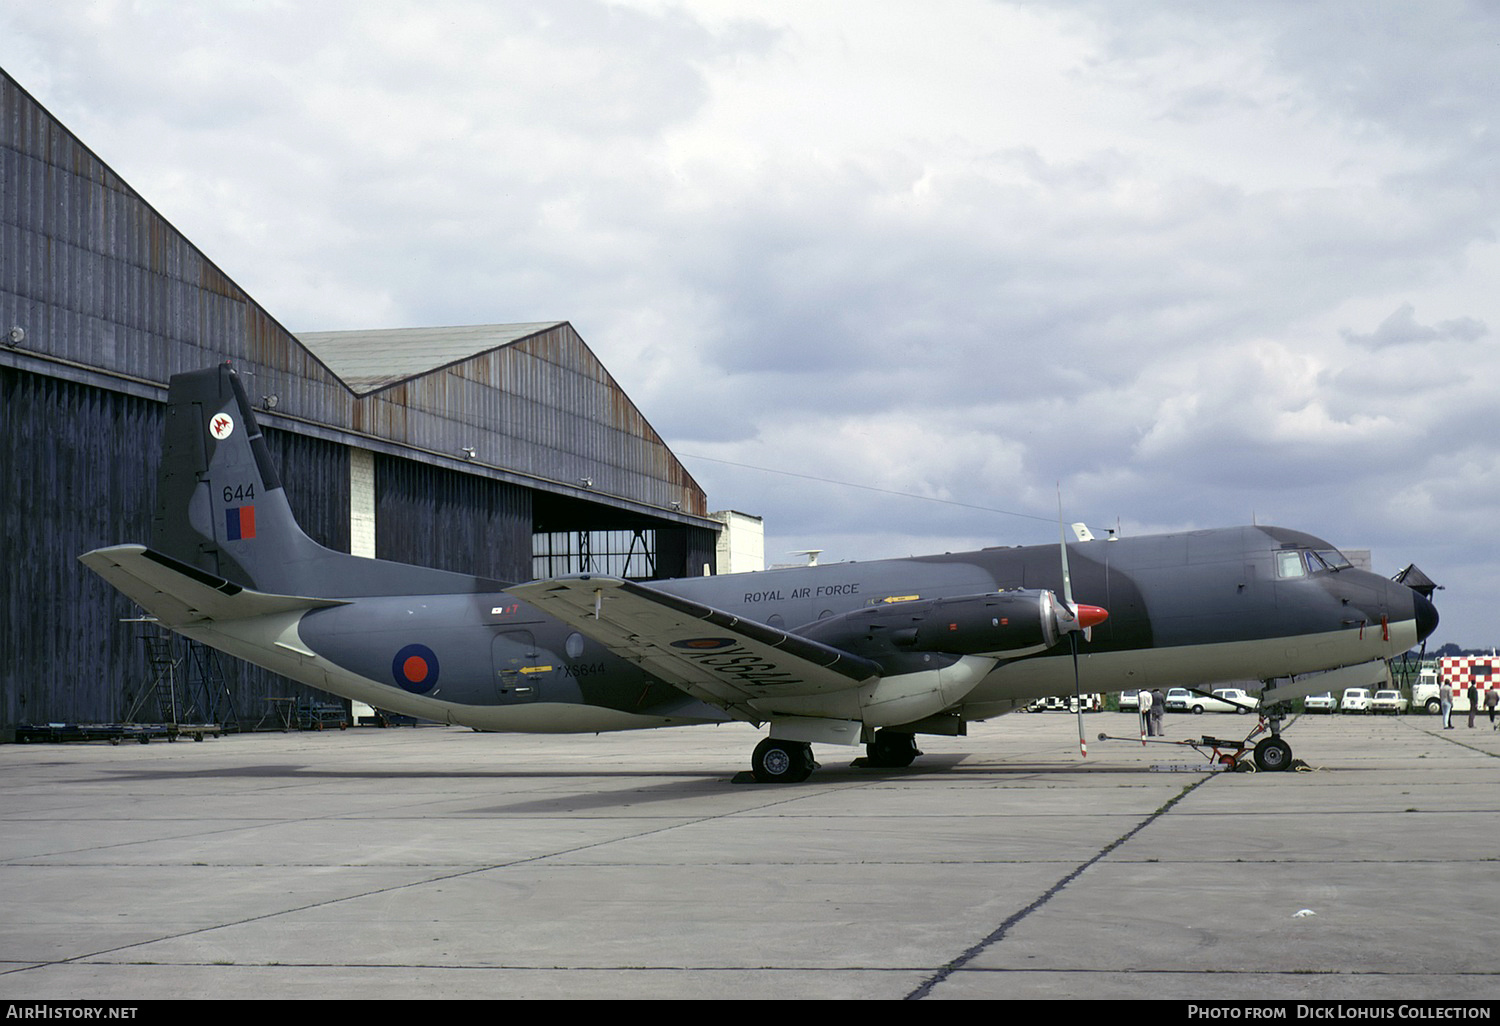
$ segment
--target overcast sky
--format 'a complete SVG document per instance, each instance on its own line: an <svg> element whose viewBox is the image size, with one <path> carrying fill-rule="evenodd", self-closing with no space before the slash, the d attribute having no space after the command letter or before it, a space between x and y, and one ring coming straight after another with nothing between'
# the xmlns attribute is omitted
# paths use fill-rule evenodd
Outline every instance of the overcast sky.
<svg viewBox="0 0 1500 1026"><path fill-rule="evenodd" d="M1133 533L1260 522L1295 527L1372 555L1387 576L1413 560L1443 585L1436 643L1496 644L1500 631L1484 611L1500 580L1497 387L1500 4L1481 2L1075 0L553 0L525 2L54 2L0 7L0 64L281 322L295 331L568 319L706 489L711 505L765 516L768 560L813 547L833 561L1055 540L1059 483L1069 519Z"/></svg>

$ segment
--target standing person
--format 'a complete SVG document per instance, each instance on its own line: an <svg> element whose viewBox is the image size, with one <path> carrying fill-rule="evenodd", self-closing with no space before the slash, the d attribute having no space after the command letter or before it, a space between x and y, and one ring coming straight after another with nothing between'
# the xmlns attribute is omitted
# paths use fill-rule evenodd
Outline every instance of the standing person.
<svg viewBox="0 0 1500 1026"><path fill-rule="evenodd" d="M1143 745L1146 737L1150 735L1150 724L1151 710L1153 706L1153 698L1150 690L1142 688L1138 692L1138 707L1141 719L1141 733Z"/></svg>
<svg viewBox="0 0 1500 1026"><path fill-rule="evenodd" d="M1163 736L1163 723L1165 708L1165 695L1159 687L1151 689L1152 703L1150 713L1150 724L1153 735L1159 737Z"/></svg>
<svg viewBox="0 0 1500 1026"><path fill-rule="evenodd" d="M1467 696L1469 705L1468 712L1468 728L1473 728L1479 701L1477 686L1471 681L1467 691Z"/></svg>
<svg viewBox="0 0 1500 1026"><path fill-rule="evenodd" d="M1495 716L1497 705L1500 705L1500 687L1498 687L1492 682L1491 686L1487 689L1484 701L1484 705L1487 712L1492 729L1498 729L1495 724Z"/></svg>
<svg viewBox="0 0 1500 1026"><path fill-rule="evenodd" d="M1453 703L1452 698L1452 688L1445 682L1440 684L1439 695L1440 712L1443 719L1444 729L1453 729L1451 721Z"/></svg>

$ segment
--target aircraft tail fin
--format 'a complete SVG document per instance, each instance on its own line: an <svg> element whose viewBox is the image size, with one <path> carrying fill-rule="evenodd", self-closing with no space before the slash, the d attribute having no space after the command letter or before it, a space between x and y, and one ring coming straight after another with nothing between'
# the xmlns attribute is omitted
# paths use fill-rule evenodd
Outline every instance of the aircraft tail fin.
<svg viewBox="0 0 1500 1026"><path fill-rule="evenodd" d="M318 571L332 559L353 557L327 549L308 538L297 523L239 377L228 364L171 377L163 453L149 548L210 575L263 591L290 594L317 594Z"/></svg>
<svg viewBox="0 0 1500 1026"><path fill-rule="evenodd" d="M174 375L170 382L163 454L149 549L181 564L242 587L269 594L339 598L381 594L489 591L492 583L466 575L355 556L324 547L308 537L298 525L240 379L227 363L212 368Z"/></svg>

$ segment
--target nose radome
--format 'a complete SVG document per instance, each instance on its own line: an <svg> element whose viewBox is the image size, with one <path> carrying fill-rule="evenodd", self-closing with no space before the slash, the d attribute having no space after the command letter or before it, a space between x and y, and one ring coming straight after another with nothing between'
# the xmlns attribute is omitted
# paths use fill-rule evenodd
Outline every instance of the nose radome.
<svg viewBox="0 0 1500 1026"><path fill-rule="evenodd" d="M1417 592L1413 591L1412 596L1419 640L1424 640L1434 632L1439 621L1439 616L1435 606L1428 598Z"/></svg>

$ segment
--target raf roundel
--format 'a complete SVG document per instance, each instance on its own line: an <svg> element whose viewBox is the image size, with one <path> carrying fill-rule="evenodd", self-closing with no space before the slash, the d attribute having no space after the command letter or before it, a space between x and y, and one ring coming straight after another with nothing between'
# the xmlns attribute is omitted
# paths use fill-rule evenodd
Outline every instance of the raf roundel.
<svg viewBox="0 0 1500 1026"><path fill-rule="evenodd" d="M231 435L235 427L233 418L228 413L218 413L211 418L209 424L210 432L216 440L222 441Z"/></svg>
<svg viewBox="0 0 1500 1026"><path fill-rule="evenodd" d="M436 686L439 673L439 664L436 654L427 646L415 643L404 646L396 653L392 665L392 675L398 686L407 691L418 694L426 694Z"/></svg>

